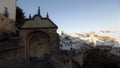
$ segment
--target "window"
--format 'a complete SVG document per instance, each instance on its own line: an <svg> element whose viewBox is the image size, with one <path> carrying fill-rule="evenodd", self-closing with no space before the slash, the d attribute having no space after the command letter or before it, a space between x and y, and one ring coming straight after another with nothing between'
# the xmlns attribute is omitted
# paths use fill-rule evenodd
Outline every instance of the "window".
<svg viewBox="0 0 120 68"><path fill-rule="evenodd" d="M59 46L62 47L62 45Z"/></svg>
<svg viewBox="0 0 120 68"><path fill-rule="evenodd" d="M72 48L71 46L71 50L74 50Z"/></svg>
<svg viewBox="0 0 120 68"><path fill-rule="evenodd" d="M3 21L5 19L2 18L1 20Z"/></svg>

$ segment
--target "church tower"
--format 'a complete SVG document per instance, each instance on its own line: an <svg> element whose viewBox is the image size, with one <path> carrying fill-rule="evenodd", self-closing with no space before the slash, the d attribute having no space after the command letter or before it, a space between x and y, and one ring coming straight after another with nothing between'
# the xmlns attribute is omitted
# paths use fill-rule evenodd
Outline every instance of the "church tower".
<svg viewBox="0 0 120 68"><path fill-rule="evenodd" d="M0 13L8 17L14 21L16 20L16 0L0 0Z"/></svg>

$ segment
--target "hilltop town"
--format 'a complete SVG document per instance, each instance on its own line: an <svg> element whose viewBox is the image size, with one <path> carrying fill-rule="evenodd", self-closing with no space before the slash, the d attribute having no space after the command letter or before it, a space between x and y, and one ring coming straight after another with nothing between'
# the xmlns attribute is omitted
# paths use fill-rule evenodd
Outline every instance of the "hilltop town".
<svg viewBox="0 0 120 68"><path fill-rule="evenodd" d="M48 13L47 12L45 17L41 15L41 11L40 6L35 6L38 8L36 14L32 15L34 16L29 15L28 19L24 17L24 13L20 7L16 6L16 0L0 0L0 3L2 3L2 6L0 6L0 68L109 68L111 67L120 68L120 64L119 66L120 60L120 32L103 31L99 32L95 32L77 33L68 33L61 31L61 33L57 33L58 28L59 29L58 25L56 25L54 21L51 20Z"/></svg>
<svg viewBox="0 0 120 68"><path fill-rule="evenodd" d="M116 32L104 31L95 32L81 33L67 33L66 31L66 33L62 31L60 34L59 32L60 36L60 49L67 50L73 50L71 49L79 50L79 51L85 47L85 46L82 45L85 44L86 44L93 48L106 49L112 50L110 51L114 54L120 55L119 51L120 51L119 47L120 49L120 32ZM115 52L112 52L113 51Z"/></svg>

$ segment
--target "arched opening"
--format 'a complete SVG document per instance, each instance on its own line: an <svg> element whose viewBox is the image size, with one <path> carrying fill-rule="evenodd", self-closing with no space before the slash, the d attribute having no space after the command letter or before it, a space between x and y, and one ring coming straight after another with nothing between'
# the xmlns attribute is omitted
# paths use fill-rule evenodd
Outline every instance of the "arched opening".
<svg viewBox="0 0 120 68"><path fill-rule="evenodd" d="M39 32L32 32L30 35L29 40L28 38L29 44L29 54L30 60L43 60L48 58L50 54L50 44L49 46L50 42L49 44L50 40L49 36L45 33L41 32L37 31Z"/></svg>

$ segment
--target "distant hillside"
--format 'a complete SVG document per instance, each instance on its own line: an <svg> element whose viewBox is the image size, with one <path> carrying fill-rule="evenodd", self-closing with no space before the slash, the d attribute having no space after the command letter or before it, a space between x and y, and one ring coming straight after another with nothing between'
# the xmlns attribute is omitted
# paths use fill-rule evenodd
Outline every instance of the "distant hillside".
<svg viewBox="0 0 120 68"><path fill-rule="evenodd" d="M97 36L96 34L95 38L96 36L99 40L103 41L108 40L112 40L110 41L115 42L116 39L108 36Z"/></svg>
<svg viewBox="0 0 120 68"><path fill-rule="evenodd" d="M113 42L117 41L120 42L120 32L115 31L117 32L113 31L100 31L96 32L92 32L80 33L76 32L78 33L70 33L66 32L62 33L63 34L67 36L67 35L72 37L83 38L90 38L91 34L92 35L99 40L103 41L108 40L112 41ZM62 34L60 34L60 35L61 35ZM62 36L63 36L64 35L62 35ZM95 39L94 38L94 40L95 40Z"/></svg>

